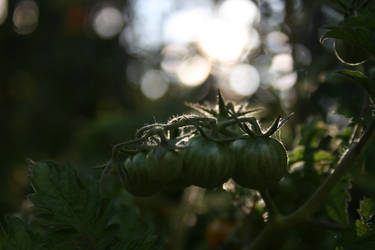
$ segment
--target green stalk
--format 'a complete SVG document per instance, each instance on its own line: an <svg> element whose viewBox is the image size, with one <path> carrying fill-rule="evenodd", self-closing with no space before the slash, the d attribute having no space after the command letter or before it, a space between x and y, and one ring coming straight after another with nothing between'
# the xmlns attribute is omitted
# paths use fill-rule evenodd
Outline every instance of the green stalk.
<svg viewBox="0 0 375 250"><path fill-rule="evenodd" d="M261 190L259 191L261 195L261 196L265 203L269 213L269 216L271 220L275 218L276 219L281 216L281 215L269 192L267 189L265 190Z"/></svg>

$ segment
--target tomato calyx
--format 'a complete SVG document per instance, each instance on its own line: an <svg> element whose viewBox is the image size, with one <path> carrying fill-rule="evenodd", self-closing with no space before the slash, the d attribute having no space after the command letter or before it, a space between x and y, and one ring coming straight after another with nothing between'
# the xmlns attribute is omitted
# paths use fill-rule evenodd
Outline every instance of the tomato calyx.
<svg viewBox="0 0 375 250"><path fill-rule="evenodd" d="M234 119L237 123L243 132L252 138L255 138L260 136L266 138L271 136L283 126L284 126L287 121L295 114L293 113L289 114L288 116L283 119L281 119L281 115L278 116L274 121L270 127L264 132L262 131L258 122L255 117L242 118L238 118L232 111L231 114ZM250 127L246 124L246 123L250 123Z"/></svg>
<svg viewBox="0 0 375 250"><path fill-rule="evenodd" d="M263 109L258 107L253 109L248 108L246 104L244 105L235 105L231 102L226 102L223 97L219 89L218 88L217 100L217 104L213 107L205 105L202 105L194 103L185 103L186 106L192 109L197 112L204 117L209 117L217 119L219 123L223 121L232 119L232 115L228 112L230 111L234 112L237 117L243 117L248 115L248 114L257 112Z"/></svg>
<svg viewBox="0 0 375 250"><path fill-rule="evenodd" d="M218 89L217 102L216 106L212 107L205 105L185 103L187 106L199 113L197 114L192 114L177 116L170 119L166 124L158 123L147 125L139 129L136 134L136 137L141 139L151 137L155 135L159 136L164 133L171 139L173 138L178 140L185 136L192 135L198 126L206 129L212 131L212 134L227 137L233 137L242 135L241 129L237 125L241 122L248 122L251 126L251 130L246 133L250 133L254 131L253 136L262 135L262 132L256 118L249 115L249 114L260 110L260 108L249 109L244 105L233 105L233 103L225 101L219 90Z"/></svg>
<svg viewBox="0 0 375 250"><path fill-rule="evenodd" d="M246 106L248 105L235 105L231 102L226 102L221 93L218 89L217 102L215 106L210 106L197 104L185 103L185 105L197 112L200 116L208 118L215 119L216 122L208 127L206 126L202 126L214 130L218 133L228 136L236 136L241 134L241 130L236 126L236 122L233 117L232 113L240 119L254 119L256 118L249 115L262 109L260 108L255 108L251 109Z"/></svg>

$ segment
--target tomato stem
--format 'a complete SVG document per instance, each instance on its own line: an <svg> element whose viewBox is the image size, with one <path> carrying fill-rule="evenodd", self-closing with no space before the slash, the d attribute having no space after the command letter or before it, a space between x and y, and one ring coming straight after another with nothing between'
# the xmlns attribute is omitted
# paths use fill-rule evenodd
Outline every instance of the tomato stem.
<svg viewBox="0 0 375 250"><path fill-rule="evenodd" d="M199 124L202 125L216 124L216 120L215 118L203 117L192 115L181 115L183 116L174 117L173 119L169 120L167 124L158 123L150 124L152 125L147 125L137 130L136 135L137 138L143 138L148 137L154 135L159 135L161 129L165 131L172 131L181 127L192 126Z"/></svg>
<svg viewBox="0 0 375 250"><path fill-rule="evenodd" d="M268 189L264 189L266 190L261 190L259 191L264 201L269 212L270 217L271 219L275 217L280 217L281 215L279 211L270 194Z"/></svg>
<svg viewBox="0 0 375 250"><path fill-rule="evenodd" d="M164 125L159 123L155 123L153 124L146 125L142 127L136 131L136 138L143 137L144 133L156 127L159 127Z"/></svg>

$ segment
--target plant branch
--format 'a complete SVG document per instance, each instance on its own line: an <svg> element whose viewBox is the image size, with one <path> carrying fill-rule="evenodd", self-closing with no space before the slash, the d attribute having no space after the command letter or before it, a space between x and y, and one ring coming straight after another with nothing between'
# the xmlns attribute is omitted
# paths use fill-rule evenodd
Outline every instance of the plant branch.
<svg viewBox="0 0 375 250"><path fill-rule="evenodd" d="M375 135L375 120L373 120L367 130L361 138L358 143L354 144L351 148L346 151L340 160L334 172L329 176L326 179L310 198L293 213L274 221L270 221L263 231L260 233L248 250L252 250L271 249L270 245L274 243L271 239L275 233L283 232L284 233L288 231L296 225L301 223L309 218L320 206L325 200L331 190L335 186L348 170L359 159L369 143Z"/></svg>
<svg viewBox="0 0 375 250"><path fill-rule="evenodd" d="M306 222L310 227L310 225L313 226L323 229L334 231L341 231L346 229L347 227L343 225L326 221L313 218L306 220Z"/></svg>
<svg viewBox="0 0 375 250"><path fill-rule="evenodd" d="M281 215L280 214L279 211L270 194L268 190L263 190L265 191L260 191L260 193L264 201L269 212L269 214L271 218L275 216L277 217Z"/></svg>

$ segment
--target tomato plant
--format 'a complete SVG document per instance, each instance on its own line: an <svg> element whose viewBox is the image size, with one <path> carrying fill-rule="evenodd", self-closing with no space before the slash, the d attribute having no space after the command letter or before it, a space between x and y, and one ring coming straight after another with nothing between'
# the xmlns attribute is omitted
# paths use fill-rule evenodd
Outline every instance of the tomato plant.
<svg viewBox="0 0 375 250"><path fill-rule="evenodd" d="M240 59L242 65L222 65L216 60L208 62L212 74L207 83L180 95L175 91L179 86L170 84L176 103L182 97L192 100L213 101L216 71L229 73L216 83L223 89L223 96L219 90L215 104L187 103L192 111L179 110L164 99L146 104L150 111L170 109L155 122L132 131L133 138L114 145L104 164L92 167L91 162L102 158L95 155L85 163L60 164L52 161L28 161L31 185L29 194L17 216L9 215L0 217L0 249L48 250L52 249L129 250L142 249L153 250L168 249L217 250L224 249L267 250L274 249L375 250L375 187L374 183L375 121L374 115L375 85L375 21L373 0L335 0L334 11L321 1L285 1L279 6L268 6L270 1L263 1L264 12L285 8L285 15L277 15L278 19L285 19L276 33L267 28L259 37L266 37L265 42L257 49L247 48L251 53ZM97 120L107 121L92 128L94 133L82 133L85 142L68 150L87 157L97 150L105 152L113 142L103 131L113 127L113 122L101 117L107 105L107 96L100 100L100 110L90 110ZM321 40L332 39L335 45L328 44L326 51L310 37L311 45L302 45L300 35L307 36L306 27L315 27L315 21L328 21L320 16L330 15L329 24ZM258 91L252 95L235 92L248 84L243 80L251 68L260 75ZM136 119L125 111L110 138L124 138L127 121ZM13 158L26 137L16 144L3 143L3 156ZM1 93L6 103L19 92L22 88L5 86ZM158 70L175 68L175 58L169 57L167 49L160 54L166 57ZM312 23L305 23L301 17L312 8L318 13ZM15 185L25 183L22 171L12 173ZM14 86L21 82L31 82L31 76L19 77L10 77ZM298 25L304 26L301 34L292 33ZM15 113L14 124L24 127ZM206 98L189 98L198 92ZM139 103L134 106L135 113L142 111ZM255 73L252 77L254 86L258 84ZM189 47L189 53L202 53ZM224 95L234 101L224 101ZM81 126L86 132L91 127ZM14 150L14 155L4 153ZM298 16L297 9L304 9ZM270 77L262 79L266 72ZM264 109L256 107L260 103ZM0 207L4 199L1 195ZM266 130L264 124L270 124Z"/></svg>

